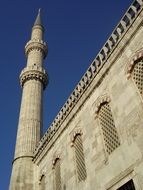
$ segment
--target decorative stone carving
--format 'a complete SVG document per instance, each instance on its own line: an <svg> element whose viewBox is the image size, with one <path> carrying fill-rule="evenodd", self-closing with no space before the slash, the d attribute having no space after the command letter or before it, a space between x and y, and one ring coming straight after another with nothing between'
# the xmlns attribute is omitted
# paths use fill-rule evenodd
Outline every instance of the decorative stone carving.
<svg viewBox="0 0 143 190"><path fill-rule="evenodd" d="M141 49L136 52L135 53L128 64L127 63L126 70L127 78L129 79L131 76L132 71L136 62L141 59L143 59L143 48Z"/></svg>
<svg viewBox="0 0 143 190"><path fill-rule="evenodd" d="M56 154L53 156L52 165L53 170L55 165L55 164L58 158L59 159L61 160L61 158L60 154Z"/></svg>
<svg viewBox="0 0 143 190"><path fill-rule="evenodd" d="M111 101L109 96L106 94L105 94L101 96L96 100L95 105L95 113L96 115L95 115L97 118L97 115L102 104L105 102L109 102L108 103Z"/></svg>
<svg viewBox="0 0 143 190"><path fill-rule="evenodd" d="M71 136L71 141L73 142L76 136L76 135L80 134L81 136L83 134L82 130L79 128L77 129L75 129Z"/></svg>
<svg viewBox="0 0 143 190"><path fill-rule="evenodd" d="M29 52L36 49L37 51L41 51L43 53L44 57L45 58L48 52L48 49L46 43L42 40L35 39L31 40L26 44L25 49L25 53L27 57L29 53Z"/></svg>
<svg viewBox="0 0 143 190"><path fill-rule="evenodd" d="M83 133L81 129L80 128L76 128L71 135L71 146L72 148L76 135L80 135L78 134L83 135Z"/></svg>
<svg viewBox="0 0 143 190"><path fill-rule="evenodd" d="M29 71L29 68L25 68L25 70L24 68L20 75L20 83L23 88L23 84L24 85L26 81L31 80L39 80L41 83L42 81L43 87L45 89L48 83L48 75L46 71L42 68L42 69L40 68L36 70L32 69L34 70L30 69Z"/></svg>

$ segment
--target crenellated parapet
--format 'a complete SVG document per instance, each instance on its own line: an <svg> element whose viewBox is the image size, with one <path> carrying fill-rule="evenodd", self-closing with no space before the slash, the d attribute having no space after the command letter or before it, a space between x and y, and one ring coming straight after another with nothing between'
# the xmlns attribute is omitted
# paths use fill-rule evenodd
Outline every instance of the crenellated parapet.
<svg viewBox="0 0 143 190"><path fill-rule="evenodd" d="M25 82L29 81L30 80L38 80L43 84L43 88L45 89L48 83L48 75L46 71L46 70L41 67L35 66L31 67L27 67L23 69L20 75L20 83L22 87L24 86Z"/></svg>
<svg viewBox="0 0 143 190"><path fill-rule="evenodd" d="M55 135L63 123L72 111L79 101L83 95L92 84L93 80L98 76L100 72L104 69L105 65L110 64L107 60L111 55L125 35L130 28L141 12L143 8L143 1L141 0L135 0L131 5L114 30L111 35L106 42L103 47L99 52L79 82L61 109L43 137L40 141L39 144L35 150L34 154L36 159Z"/></svg>
<svg viewBox="0 0 143 190"><path fill-rule="evenodd" d="M27 57L29 53L34 50L41 51L43 53L43 57L45 58L48 52L48 48L46 42L45 42L42 40L37 39L33 39L31 40L26 44L25 49L25 53Z"/></svg>

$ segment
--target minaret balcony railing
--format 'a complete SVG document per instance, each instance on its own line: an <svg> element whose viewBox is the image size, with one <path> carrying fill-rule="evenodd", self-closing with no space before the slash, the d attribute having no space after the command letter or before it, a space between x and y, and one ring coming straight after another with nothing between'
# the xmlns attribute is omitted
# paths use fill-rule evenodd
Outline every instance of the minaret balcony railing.
<svg viewBox="0 0 143 190"><path fill-rule="evenodd" d="M40 67L36 67L36 70L35 67L27 67L23 69L20 75L20 85L23 87L25 83L26 82L30 80L39 80L41 83L42 81L43 87L45 89L48 83L48 75L46 71L46 70Z"/></svg>
<svg viewBox="0 0 143 190"><path fill-rule="evenodd" d="M26 44L25 49L25 53L27 57L29 53L29 52L35 50L36 48L37 51L41 51L43 53L44 57L45 58L48 52L48 48L46 42L45 42L42 40L37 39L33 39L31 40Z"/></svg>

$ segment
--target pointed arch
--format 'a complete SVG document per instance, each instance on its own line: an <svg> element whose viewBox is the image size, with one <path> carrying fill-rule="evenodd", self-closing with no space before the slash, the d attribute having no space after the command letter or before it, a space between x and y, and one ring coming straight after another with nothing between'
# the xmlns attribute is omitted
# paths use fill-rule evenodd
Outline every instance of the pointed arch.
<svg viewBox="0 0 143 190"><path fill-rule="evenodd" d="M98 114L98 113L102 105L107 102L108 104L111 100L110 97L106 94L105 94L101 96L96 100L95 105L95 115L97 118Z"/></svg>
<svg viewBox="0 0 143 190"><path fill-rule="evenodd" d="M131 58L129 62L128 62L126 66L126 70L127 78L130 78L131 76L132 71L135 65L139 60L143 59L143 48L140 49L134 53L134 54Z"/></svg>
<svg viewBox="0 0 143 190"><path fill-rule="evenodd" d="M39 181L40 189L41 190L45 190L45 174L42 174L40 178L40 183Z"/></svg>
<svg viewBox="0 0 143 190"><path fill-rule="evenodd" d="M126 74L127 72L127 76L128 80L130 77L134 82L134 83L138 89L141 95L143 95L143 49L139 49L141 50L138 50L132 58L128 65L127 64Z"/></svg>
<svg viewBox="0 0 143 190"><path fill-rule="evenodd" d="M81 129L80 128L76 128L73 132L71 136L72 145L71 143L72 146L75 139L76 135L79 135L77 134L82 135L83 135L83 133Z"/></svg>

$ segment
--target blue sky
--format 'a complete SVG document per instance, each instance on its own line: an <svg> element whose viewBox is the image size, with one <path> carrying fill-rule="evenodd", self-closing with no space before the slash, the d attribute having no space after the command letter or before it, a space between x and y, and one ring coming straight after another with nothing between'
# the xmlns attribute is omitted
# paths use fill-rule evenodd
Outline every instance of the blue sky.
<svg viewBox="0 0 143 190"><path fill-rule="evenodd" d="M77 83L99 51L126 10L132 2L132 0L104 0L100 1L94 0L42 0L26 0L22 1L16 0L11 1L5 0L1 0L0 23L1 24L0 31L1 38L0 49L0 113L1 132L0 143L0 190L8 190L10 176L14 151L17 127L21 96L22 92L19 83L19 75L21 71L26 65L26 59L24 53L24 47L27 41L30 39L31 29L40 6L42 9L43 22L45 27L45 41L48 41L49 52L44 65L49 74L50 82L44 94L44 131L46 130L70 94Z"/></svg>

